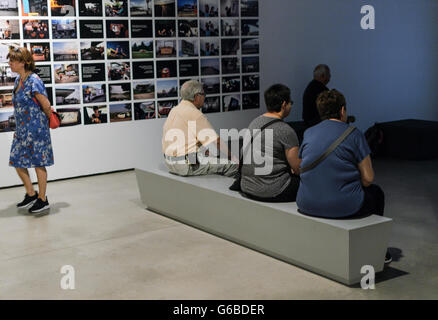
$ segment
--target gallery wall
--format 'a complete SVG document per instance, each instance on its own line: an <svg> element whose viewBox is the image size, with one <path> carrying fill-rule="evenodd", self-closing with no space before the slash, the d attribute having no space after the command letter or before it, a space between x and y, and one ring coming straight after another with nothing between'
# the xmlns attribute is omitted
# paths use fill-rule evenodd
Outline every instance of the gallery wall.
<svg viewBox="0 0 438 320"><path fill-rule="evenodd" d="M260 2L261 40L261 71L263 75L261 85L262 89L275 82L282 82L291 87L294 104L289 120L300 120L302 111L302 95L306 86L312 78L312 71L317 64L326 63L331 67L332 80L327 87L337 89L345 94L347 101L347 111L357 117L356 125L364 131L375 122L379 122L413 118L438 121L438 78L436 74L438 70L438 1L434 0L329 0L277 0ZM360 23L363 16L360 8L365 5L372 5L375 10L375 30L362 30Z"/></svg>
<svg viewBox="0 0 438 320"><path fill-rule="evenodd" d="M180 84L194 78L205 84L206 103L203 109L215 128L244 128L260 111L259 74L258 0L118 0L17 0L7 0L8 7L0 9L0 66L2 73L0 92L0 187L20 184L13 168L9 167L9 153L14 127L11 93L15 75L11 73L7 63L7 55L11 47L27 46L32 52L37 64L37 72L45 83L50 100L63 119L60 128L51 131L55 160L55 165L49 168L49 180L127 169L162 161L161 142L162 126L170 110L178 103Z"/></svg>

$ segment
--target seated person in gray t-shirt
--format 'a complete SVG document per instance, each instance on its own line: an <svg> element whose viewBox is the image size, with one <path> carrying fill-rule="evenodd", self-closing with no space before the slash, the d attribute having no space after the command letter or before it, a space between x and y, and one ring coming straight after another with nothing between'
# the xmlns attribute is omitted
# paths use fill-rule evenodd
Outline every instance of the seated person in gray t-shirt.
<svg viewBox="0 0 438 320"><path fill-rule="evenodd" d="M289 116L291 109L292 103L290 95L291 93L289 88L280 84L276 84L267 89L264 94L267 112L253 120L249 125L249 129L254 138L252 148L248 148L247 151L252 157L244 154L241 176L241 190L249 197L256 200L268 202L291 202L295 201L299 183L299 169L301 161L298 157L299 143L296 133L289 125L281 120ZM260 134L260 130L263 126L274 119L280 120L270 125ZM245 141L243 150L249 142ZM262 162L261 159L266 160L261 164L257 164ZM257 131L259 134L257 138Z"/></svg>

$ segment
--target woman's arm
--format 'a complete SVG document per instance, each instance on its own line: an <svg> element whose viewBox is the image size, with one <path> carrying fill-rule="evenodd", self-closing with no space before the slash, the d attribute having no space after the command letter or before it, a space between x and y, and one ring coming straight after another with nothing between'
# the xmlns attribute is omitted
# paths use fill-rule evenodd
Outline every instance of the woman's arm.
<svg viewBox="0 0 438 320"><path fill-rule="evenodd" d="M38 93L35 93L35 96L39 103L40 103L42 110L48 118L50 118L51 112L51 105L47 97L42 94Z"/></svg>
<svg viewBox="0 0 438 320"><path fill-rule="evenodd" d="M358 165L358 168L360 172L361 176L362 186L367 187L371 185L374 179L374 172L372 166L370 155L369 155L363 159Z"/></svg>
<svg viewBox="0 0 438 320"><path fill-rule="evenodd" d="M294 174L299 175L300 173L299 169L301 164L301 160L298 156L299 152L299 147L297 146L286 150L285 152L286 158L293 171Z"/></svg>

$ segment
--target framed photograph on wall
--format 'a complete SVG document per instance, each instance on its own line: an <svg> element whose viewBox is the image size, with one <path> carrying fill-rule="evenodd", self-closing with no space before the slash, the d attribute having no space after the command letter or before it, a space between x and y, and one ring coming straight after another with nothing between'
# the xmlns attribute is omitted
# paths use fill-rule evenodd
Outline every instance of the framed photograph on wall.
<svg viewBox="0 0 438 320"><path fill-rule="evenodd" d="M81 66L82 82L94 82L105 81L105 64L103 63L82 63Z"/></svg>
<svg viewBox="0 0 438 320"><path fill-rule="evenodd" d="M105 42L103 41L86 41L80 43L81 51L81 60L103 60L105 57Z"/></svg>
<svg viewBox="0 0 438 320"><path fill-rule="evenodd" d="M79 16L101 16L103 15L102 4L102 0L78 0L79 6Z"/></svg>
<svg viewBox="0 0 438 320"><path fill-rule="evenodd" d="M131 78L131 73L130 62L125 62L113 61L115 62L110 62L107 64L108 74L108 80L111 81L119 81L124 80L124 81L132 79Z"/></svg>
<svg viewBox="0 0 438 320"><path fill-rule="evenodd" d="M152 61L140 61L138 62L132 62L133 75L133 79L137 80L138 79L153 79L155 75L154 68L154 62Z"/></svg>
<svg viewBox="0 0 438 320"><path fill-rule="evenodd" d="M119 83L115 84L109 84L109 101L118 101L131 100L131 83Z"/></svg>
<svg viewBox="0 0 438 320"><path fill-rule="evenodd" d="M128 0L103 0L104 5L105 9L105 16L108 17L128 17Z"/></svg>
<svg viewBox="0 0 438 320"><path fill-rule="evenodd" d="M156 78L170 78L177 77L177 61L173 60L166 60L162 61L157 61L156 64L157 71L156 76Z"/></svg>
<svg viewBox="0 0 438 320"><path fill-rule="evenodd" d="M80 37L81 39L94 38L104 38L103 21L101 20L80 20Z"/></svg>
<svg viewBox="0 0 438 320"><path fill-rule="evenodd" d="M161 101L158 101L157 104L157 117L160 118L167 118L172 108L176 107L178 104L178 100L165 100Z"/></svg>
<svg viewBox="0 0 438 320"><path fill-rule="evenodd" d="M129 59L130 55L129 50L129 42L127 41L108 41L107 44L107 59Z"/></svg>
<svg viewBox="0 0 438 320"><path fill-rule="evenodd" d="M130 13L131 17L152 17L153 1L154 0L130 0Z"/></svg>
<svg viewBox="0 0 438 320"><path fill-rule="evenodd" d="M0 38L3 40L7 40L20 39L20 27L19 20L17 19L0 19Z"/></svg>
<svg viewBox="0 0 438 320"><path fill-rule="evenodd" d="M67 42L63 41L65 42L53 42L53 57L54 61L78 61L79 54L79 50L77 46L77 42L76 42L71 41Z"/></svg>
<svg viewBox="0 0 438 320"><path fill-rule="evenodd" d="M131 41L131 45L132 59L150 59L154 57L154 40L150 39L151 40L135 40Z"/></svg>
<svg viewBox="0 0 438 320"><path fill-rule="evenodd" d="M75 0L52 0L50 1L51 11L51 16L61 17L62 16L76 16L76 11Z"/></svg>
<svg viewBox="0 0 438 320"><path fill-rule="evenodd" d="M140 120L155 119L156 117L156 110L155 101L146 101L144 102L140 102L134 103L134 119L136 120Z"/></svg>
<svg viewBox="0 0 438 320"><path fill-rule="evenodd" d="M79 82L79 65L77 64L54 64L55 83L72 83Z"/></svg>
<svg viewBox="0 0 438 320"><path fill-rule="evenodd" d="M51 84L52 82L52 76L51 65L36 65L36 67L34 71L41 79L44 83L45 84Z"/></svg>
<svg viewBox="0 0 438 320"><path fill-rule="evenodd" d="M21 0L21 8L22 16L48 16L48 5L47 0Z"/></svg>
<svg viewBox="0 0 438 320"><path fill-rule="evenodd" d="M84 123L85 125L96 124L100 124L107 123L108 121L108 107L105 105L97 105L93 106L87 106L83 108L84 112Z"/></svg>
<svg viewBox="0 0 438 320"><path fill-rule="evenodd" d="M76 104L80 104L81 101L80 96L81 96L80 91L80 86L78 85L70 85L68 86L63 86L55 87L55 91L56 103L57 106L64 105Z"/></svg>
<svg viewBox="0 0 438 320"><path fill-rule="evenodd" d="M204 105L202 108L202 113L214 113L219 112L221 111L220 104L220 97L218 96L214 96L210 97L206 97L204 101Z"/></svg>
<svg viewBox="0 0 438 320"><path fill-rule="evenodd" d="M219 0L199 0L199 16L202 17L218 17L219 5Z"/></svg>
<svg viewBox="0 0 438 320"><path fill-rule="evenodd" d="M86 85L82 85L83 100L83 104L90 103L106 102L106 85L104 84L84 84Z"/></svg>
<svg viewBox="0 0 438 320"><path fill-rule="evenodd" d="M18 16L18 0L10 0L2 3L0 10L0 16Z"/></svg>
<svg viewBox="0 0 438 320"><path fill-rule="evenodd" d="M154 0L155 17L175 17L175 0Z"/></svg>
<svg viewBox="0 0 438 320"><path fill-rule="evenodd" d="M110 19L112 20L106 20L106 37L109 38L129 38L129 27L128 20L114 20Z"/></svg>
<svg viewBox="0 0 438 320"><path fill-rule="evenodd" d="M132 121L132 107L131 103L121 103L119 104L111 104L109 108L110 108L110 122L119 122Z"/></svg>
<svg viewBox="0 0 438 320"><path fill-rule="evenodd" d="M0 66L0 86L13 86L15 82L16 77L18 76L17 74L12 72L9 66L2 65L4 66Z"/></svg>
<svg viewBox="0 0 438 320"><path fill-rule="evenodd" d="M23 32L23 38L26 39L40 40L41 39L49 39L49 31L48 20L22 20Z"/></svg>
<svg viewBox="0 0 438 320"><path fill-rule="evenodd" d="M158 80L157 83L157 97L158 99L163 98L167 98L178 97L178 80L174 79L176 80Z"/></svg>
<svg viewBox="0 0 438 320"><path fill-rule="evenodd" d="M51 60L50 49L50 43L46 42L32 42L27 44L30 51L35 62L46 62Z"/></svg>
<svg viewBox="0 0 438 320"><path fill-rule="evenodd" d="M153 80L150 80L146 81L134 82L133 86L134 100L138 100L153 99L155 98L155 87L154 82Z"/></svg>
<svg viewBox="0 0 438 320"><path fill-rule="evenodd" d="M175 37L176 35L176 21L174 20L155 20L155 37L159 38L162 37Z"/></svg>
<svg viewBox="0 0 438 320"><path fill-rule="evenodd" d="M76 39L77 37L77 33L76 20L74 19L52 19L52 35L53 39Z"/></svg>
<svg viewBox="0 0 438 320"><path fill-rule="evenodd" d="M152 20L131 20L131 37L134 38L152 38L153 36L153 24Z"/></svg>

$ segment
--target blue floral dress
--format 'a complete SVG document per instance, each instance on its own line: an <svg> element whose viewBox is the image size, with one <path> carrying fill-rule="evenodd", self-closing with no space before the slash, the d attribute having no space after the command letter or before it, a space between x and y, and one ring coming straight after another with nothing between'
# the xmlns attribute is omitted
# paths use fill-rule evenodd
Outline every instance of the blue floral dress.
<svg viewBox="0 0 438 320"><path fill-rule="evenodd" d="M14 114L16 122L16 129L11 148L9 165L18 168L30 168L50 166L54 164L54 160L49 127L49 121L39 105L33 99L36 93L44 94L47 98L47 93L43 82L38 75L32 73L23 83L24 88L20 86L17 93L15 91L20 82L20 75L16 78L14 87L13 96Z"/></svg>

